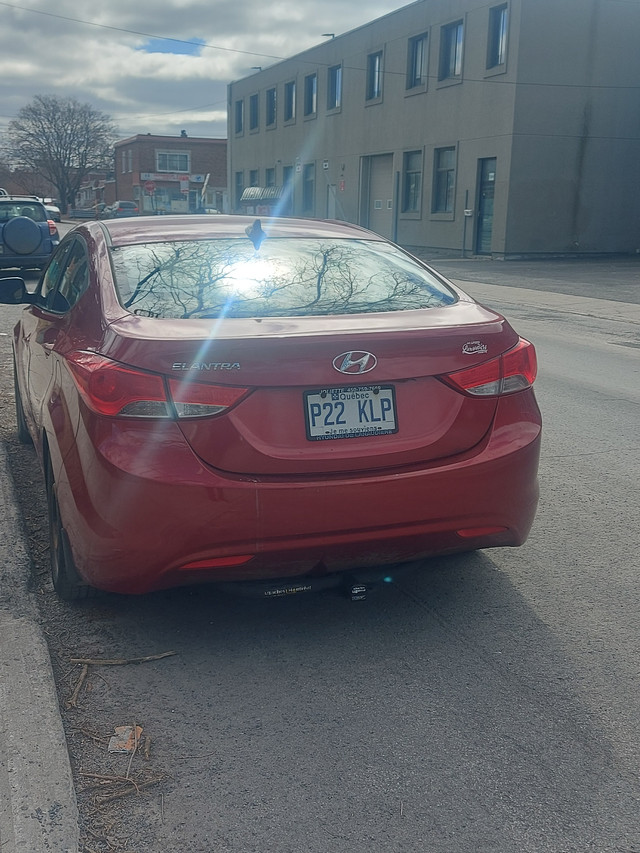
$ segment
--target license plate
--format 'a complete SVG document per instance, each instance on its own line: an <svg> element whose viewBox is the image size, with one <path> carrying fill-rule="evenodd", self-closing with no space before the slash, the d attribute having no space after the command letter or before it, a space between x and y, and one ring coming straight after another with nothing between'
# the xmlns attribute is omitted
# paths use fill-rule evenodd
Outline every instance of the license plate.
<svg viewBox="0 0 640 853"><path fill-rule="evenodd" d="M352 386L354 387L331 388L304 392L304 402L307 436L309 440L316 441L392 434L398 431L394 390L393 386Z"/></svg>

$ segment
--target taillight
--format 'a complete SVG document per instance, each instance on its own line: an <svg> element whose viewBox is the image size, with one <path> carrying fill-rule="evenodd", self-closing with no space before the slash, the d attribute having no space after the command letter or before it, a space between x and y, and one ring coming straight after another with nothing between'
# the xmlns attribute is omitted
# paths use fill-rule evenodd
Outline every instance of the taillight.
<svg viewBox="0 0 640 853"><path fill-rule="evenodd" d="M198 417L219 414L236 403L246 394L248 389L244 388L210 385L186 380L169 379L170 394L178 417Z"/></svg>
<svg viewBox="0 0 640 853"><path fill-rule="evenodd" d="M47 221L49 229L50 235L51 236L56 236L58 232L57 233L57 228L56 224L54 220L48 219Z"/></svg>
<svg viewBox="0 0 640 853"><path fill-rule="evenodd" d="M500 356L472 367L438 377L457 390L475 396L495 396L517 392L531 387L537 375L537 360L534 345L521 337L515 347Z"/></svg>
<svg viewBox="0 0 640 853"><path fill-rule="evenodd" d="M72 376L84 400L93 411L101 415L144 418L198 417L219 414L235 403L248 392L246 388L230 388L186 381L168 379L171 395L167 391L164 378L160 375L139 370L119 364L94 353L76 352L67 356L67 362Z"/></svg>
<svg viewBox="0 0 640 853"><path fill-rule="evenodd" d="M88 406L98 414L111 416L156 417L171 417L171 409L168 402L163 379L158 375L129 368L92 353L76 352L67 356L68 365L80 392Z"/></svg>

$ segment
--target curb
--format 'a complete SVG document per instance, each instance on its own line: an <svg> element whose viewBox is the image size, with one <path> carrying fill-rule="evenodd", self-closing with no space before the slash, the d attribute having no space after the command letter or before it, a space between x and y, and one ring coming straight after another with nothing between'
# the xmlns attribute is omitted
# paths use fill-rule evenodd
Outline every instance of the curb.
<svg viewBox="0 0 640 853"><path fill-rule="evenodd" d="M70 764L48 649L39 623L36 603L28 589L30 566L4 445L0 442L0 545L4 558L0 571L0 850L5 853L77 853L79 846L78 810Z"/></svg>

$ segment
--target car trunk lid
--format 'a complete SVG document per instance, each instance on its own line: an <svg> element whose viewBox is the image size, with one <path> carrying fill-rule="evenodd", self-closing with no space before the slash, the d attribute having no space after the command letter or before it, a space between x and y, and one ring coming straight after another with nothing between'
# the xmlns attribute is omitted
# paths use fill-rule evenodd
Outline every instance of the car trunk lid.
<svg viewBox="0 0 640 853"><path fill-rule="evenodd" d="M186 440L203 462L231 475L268 477L365 473L402 466L422 465L467 452L483 439L491 424L496 405L496 397L472 398L439 381L438 376L478 364L500 355L514 345L519 338L503 317L465 298L452 305L435 309L343 317L324 317L212 320L166 320L128 315L111 323L100 351L118 362L170 377L173 389L194 383L247 390L234 405L214 417L179 418L180 427Z"/></svg>

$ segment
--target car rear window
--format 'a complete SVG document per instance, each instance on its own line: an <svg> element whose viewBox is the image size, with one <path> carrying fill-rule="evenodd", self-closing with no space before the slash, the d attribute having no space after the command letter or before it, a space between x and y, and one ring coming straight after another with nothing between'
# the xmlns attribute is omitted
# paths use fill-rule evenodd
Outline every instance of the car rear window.
<svg viewBox="0 0 640 853"><path fill-rule="evenodd" d="M44 207L37 203L30 203L27 201L16 201L18 200L6 201L0 200L0 221L5 222L13 218L20 216L25 216L37 222L47 222L47 217L46 212Z"/></svg>
<svg viewBox="0 0 640 853"><path fill-rule="evenodd" d="M139 315L162 318L245 318L315 316L374 313L440 307L454 303L458 298L445 284L395 247L386 243L366 240L276 238L265 240L257 251L248 240L228 239L138 244L111 249L117 289L122 306Z"/></svg>

